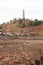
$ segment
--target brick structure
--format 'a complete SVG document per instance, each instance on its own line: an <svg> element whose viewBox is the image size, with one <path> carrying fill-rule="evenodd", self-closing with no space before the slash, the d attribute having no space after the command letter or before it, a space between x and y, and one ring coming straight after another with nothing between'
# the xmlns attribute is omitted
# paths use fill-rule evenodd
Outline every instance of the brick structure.
<svg viewBox="0 0 43 65"><path fill-rule="evenodd" d="M23 20L25 20L25 13L23 9Z"/></svg>

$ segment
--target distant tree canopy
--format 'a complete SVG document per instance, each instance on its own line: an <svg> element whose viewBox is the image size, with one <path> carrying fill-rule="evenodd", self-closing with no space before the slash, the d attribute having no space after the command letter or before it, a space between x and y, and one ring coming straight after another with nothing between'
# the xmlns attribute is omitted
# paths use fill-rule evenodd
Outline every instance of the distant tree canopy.
<svg viewBox="0 0 43 65"><path fill-rule="evenodd" d="M10 23L12 23L12 20L10 20Z"/></svg>
<svg viewBox="0 0 43 65"><path fill-rule="evenodd" d="M19 24L22 24L23 23L23 19L21 19L19 18L18 22L19 20Z"/></svg>
<svg viewBox="0 0 43 65"><path fill-rule="evenodd" d="M23 23L23 19L20 19L19 17L19 27L24 28L26 27L25 23Z"/></svg>
<svg viewBox="0 0 43 65"><path fill-rule="evenodd" d="M14 20L10 20L11 23L16 23L16 18L12 19Z"/></svg>
<svg viewBox="0 0 43 65"><path fill-rule="evenodd" d="M35 20L26 19L27 22L25 23L25 21L23 21L23 19L20 19L20 18L18 20L15 18L14 19L9 21L10 23L15 23L16 24L16 22L19 22L19 25L18 26L22 28L24 28L29 26L37 26L43 23L43 20L38 20L38 19L35 19ZM0 27L1 30L3 24L4 25L5 23L2 24ZM27 23L28 22L28 23Z"/></svg>
<svg viewBox="0 0 43 65"><path fill-rule="evenodd" d="M15 18L11 21L14 23L16 23L16 18Z"/></svg>
<svg viewBox="0 0 43 65"><path fill-rule="evenodd" d="M43 21L35 19L34 21L30 20L29 22L29 26L37 26L41 24L42 22L43 24Z"/></svg>

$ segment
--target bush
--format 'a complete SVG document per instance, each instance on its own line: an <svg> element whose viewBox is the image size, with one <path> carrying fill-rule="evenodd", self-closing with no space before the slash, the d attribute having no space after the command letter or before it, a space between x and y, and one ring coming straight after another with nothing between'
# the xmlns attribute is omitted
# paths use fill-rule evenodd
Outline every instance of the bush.
<svg viewBox="0 0 43 65"><path fill-rule="evenodd" d="M38 19L33 20L36 21L38 21Z"/></svg>
<svg viewBox="0 0 43 65"><path fill-rule="evenodd" d="M29 25L28 23L29 26L33 26L33 21L29 21Z"/></svg>
<svg viewBox="0 0 43 65"><path fill-rule="evenodd" d="M13 21L13 23L16 23L16 18L14 18Z"/></svg>
<svg viewBox="0 0 43 65"><path fill-rule="evenodd" d="M12 20L10 20L10 23L12 23Z"/></svg>
<svg viewBox="0 0 43 65"><path fill-rule="evenodd" d="M35 21L33 26L37 26L41 24L43 22L39 21L36 21L36 23Z"/></svg>
<svg viewBox="0 0 43 65"><path fill-rule="evenodd" d="M26 27L25 23L23 23L23 19L19 19L19 27L24 28Z"/></svg>
<svg viewBox="0 0 43 65"><path fill-rule="evenodd" d="M23 23L23 20L21 19L19 19L19 24Z"/></svg>
<svg viewBox="0 0 43 65"><path fill-rule="evenodd" d="M38 21L36 18L34 21L30 21L29 24L29 26L37 26L41 24L42 22L43 21Z"/></svg>
<svg viewBox="0 0 43 65"><path fill-rule="evenodd" d="M27 26L23 23L22 23L18 25L20 26L18 27L24 28Z"/></svg>

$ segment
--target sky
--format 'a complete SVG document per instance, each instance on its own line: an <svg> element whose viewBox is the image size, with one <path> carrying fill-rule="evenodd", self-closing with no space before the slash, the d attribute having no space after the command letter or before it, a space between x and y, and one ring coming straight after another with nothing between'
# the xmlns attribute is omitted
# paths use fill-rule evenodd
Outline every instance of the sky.
<svg viewBox="0 0 43 65"><path fill-rule="evenodd" d="M43 21L43 0L0 0L0 23L7 22L13 19L14 18L18 18L16 19L21 18L23 17L22 13L24 12L22 12L24 8L25 12L25 18L32 19L42 19Z"/></svg>

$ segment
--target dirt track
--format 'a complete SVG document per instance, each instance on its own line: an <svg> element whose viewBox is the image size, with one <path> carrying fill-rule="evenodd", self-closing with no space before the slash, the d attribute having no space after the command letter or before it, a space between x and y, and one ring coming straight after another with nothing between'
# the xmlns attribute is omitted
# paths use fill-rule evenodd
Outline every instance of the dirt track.
<svg viewBox="0 0 43 65"><path fill-rule="evenodd" d="M12 44L16 42L25 43L31 43L29 44L33 43L31 44L36 43L43 43L43 40L26 40L22 39L24 40L18 39L15 39L11 40L0 40L0 44L2 41L2 43L6 43L5 42L9 44L9 43L13 43Z"/></svg>
<svg viewBox="0 0 43 65"><path fill-rule="evenodd" d="M14 39L14 40L0 40L0 51L1 51L1 48L3 49L4 47L7 53L8 52L8 53L14 53L14 50L16 52L16 50L17 50L17 52L19 52L19 49L21 51L21 48L23 50L23 47L24 47L24 49L26 52L29 52L31 48L31 51L33 51L33 49L39 49L42 48L43 51L43 40L19 40L19 39ZM17 49L15 50L15 49Z"/></svg>
<svg viewBox="0 0 43 65"><path fill-rule="evenodd" d="M3 57L3 53L4 53L5 60L6 60L6 58L5 55L7 55L7 58L10 58L11 55L12 59L15 59L16 56L16 59L20 58L20 59L23 59L21 58L21 55L24 55L27 56L27 60L29 58L31 59L32 58L32 63L34 59L37 58L39 59L40 56L40 51L42 56L43 55L43 40L21 40L21 39L13 39L13 40L10 40L11 39L7 40L5 39L5 40L3 39L3 40L0 40L0 56L2 56ZM9 62L12 61L12 60L8 60ZM20 61L24 63L24 61ZM10 56L8 56L8 53ZM1 59L4 60L4 59ZM42 49L40 50L40 49ZM14 60L13 60L14 61ZM19 61L19 60L18 61ZM3 62L3 61L2 61ZM6 62L6 61L5 62ZM26 62L27 62L27 61ZM14 64L13 64L14 65Z"/></svg>

